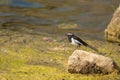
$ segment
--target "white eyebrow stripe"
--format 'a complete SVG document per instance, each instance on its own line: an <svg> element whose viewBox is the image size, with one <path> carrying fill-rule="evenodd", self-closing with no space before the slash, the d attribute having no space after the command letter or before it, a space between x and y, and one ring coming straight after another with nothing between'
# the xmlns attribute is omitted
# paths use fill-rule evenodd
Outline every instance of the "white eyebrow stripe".
<svg viewBox="0 0 120 80"><path fill-rule="evenodd" d="M67 35L74 35L71 33L67 33Z"/></svg>

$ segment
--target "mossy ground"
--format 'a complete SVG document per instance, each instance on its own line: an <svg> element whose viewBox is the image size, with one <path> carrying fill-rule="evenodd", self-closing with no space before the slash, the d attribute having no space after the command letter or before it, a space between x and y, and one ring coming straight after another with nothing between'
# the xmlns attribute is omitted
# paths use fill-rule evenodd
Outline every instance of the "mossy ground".
<svg viewBox="0 0 120 80"><path fill-rule="evenodd" d="M9 30L1 29L0 34L1 34L0 41L0 80L120 80L120 75L116 73L109 74L107 75L97 74L91 75L73 74L68 73L67 68L67 62L68 58L76 48L75 46L70 46L72 45L67 42L67 39L66 39L62 41L58 38L52 35L53 36L47 35L35 35L26 33L22 33L18 31L13 31ZM98 50L106 56L112 57L114 59L118 66L120 66L120 50L118 45L106 42L91 40L85 40L89 43L98 48ZM90 49L82 46L78 49L86 50L91 52L95 52Z"/></svg>

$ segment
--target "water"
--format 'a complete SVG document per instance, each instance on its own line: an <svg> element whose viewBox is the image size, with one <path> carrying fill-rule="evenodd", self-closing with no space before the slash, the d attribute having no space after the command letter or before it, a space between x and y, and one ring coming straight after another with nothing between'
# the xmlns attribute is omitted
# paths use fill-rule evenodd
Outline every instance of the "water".
<svg viewBox="0 0 120 80"><path fill-rule="evenodd" d="M1 5L3 5L15 7L21 7L25 8L23 7L28 8L37 8L44 7L44 5L39 3L38 5L38 3L34 3L21 0L1 0L0 6Z"/></svg>
<svg viewBox="0 0 120 80"><path fill-rule="evenodd" d="M0 25L2 28L9 29L11 27L18 28L18 26L22 28L23 27L27 27L25 28L34 30L34 34L36 31L36 33L40 32L47 33L53 35L63 35L67 32L72 32L86 38L96 39L100 39L100 40L104 38L104 30L107 26L109 23L113 13L116 9L118 6L120 2L120 0L78 0L36 0L0 0L0 8L1 6L0 13ZM72 28L68 26L66 29L61 27L65 27L63 26L57 27L62 24L67 25L71 24L72 27ZM73 25L76 24L75 29L72 25Z"/></svg>

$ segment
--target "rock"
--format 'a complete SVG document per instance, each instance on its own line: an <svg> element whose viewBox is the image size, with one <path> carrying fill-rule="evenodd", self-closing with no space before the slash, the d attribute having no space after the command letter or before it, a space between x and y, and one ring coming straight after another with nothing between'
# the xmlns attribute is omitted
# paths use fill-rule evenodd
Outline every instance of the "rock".
<svg viewBox="0 0 120 80"><path fill-rule="evenodd" d="M88 52L81 50L75 50L71 56L69 57L68 64L68 72L72 73L76 73L89 74L103 74L101 73L106 74L111 73L118 70L119 72L119 68L118 67L112 59L108 57L102 56L104 55L99 55L94 53Z"/></svg>
<svg viewBox="0 0 120 80"><path fill-rule="evenodd" d="M44 37L43 40L47 42L52 42L52 39L48 37Z"/></svg>
<svg viewBox="0 0 120 80"><path fill-rule="evenodd" d="M107 41L120 42L120 5L119 7L114 14L112 19L110 23L107 27L107 29L105 29L105 38Z"/></svg>

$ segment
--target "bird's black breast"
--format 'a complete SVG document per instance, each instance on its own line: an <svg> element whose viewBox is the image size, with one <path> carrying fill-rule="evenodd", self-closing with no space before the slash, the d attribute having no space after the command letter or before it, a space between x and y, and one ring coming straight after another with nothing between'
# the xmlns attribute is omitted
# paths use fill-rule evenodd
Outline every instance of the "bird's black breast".
<svg viewBox="0 0 120 80"><path fill-rule="evenodd" d="M68 37L69 42L72 42L71 38L73 37L69 36Z"/></svg>

